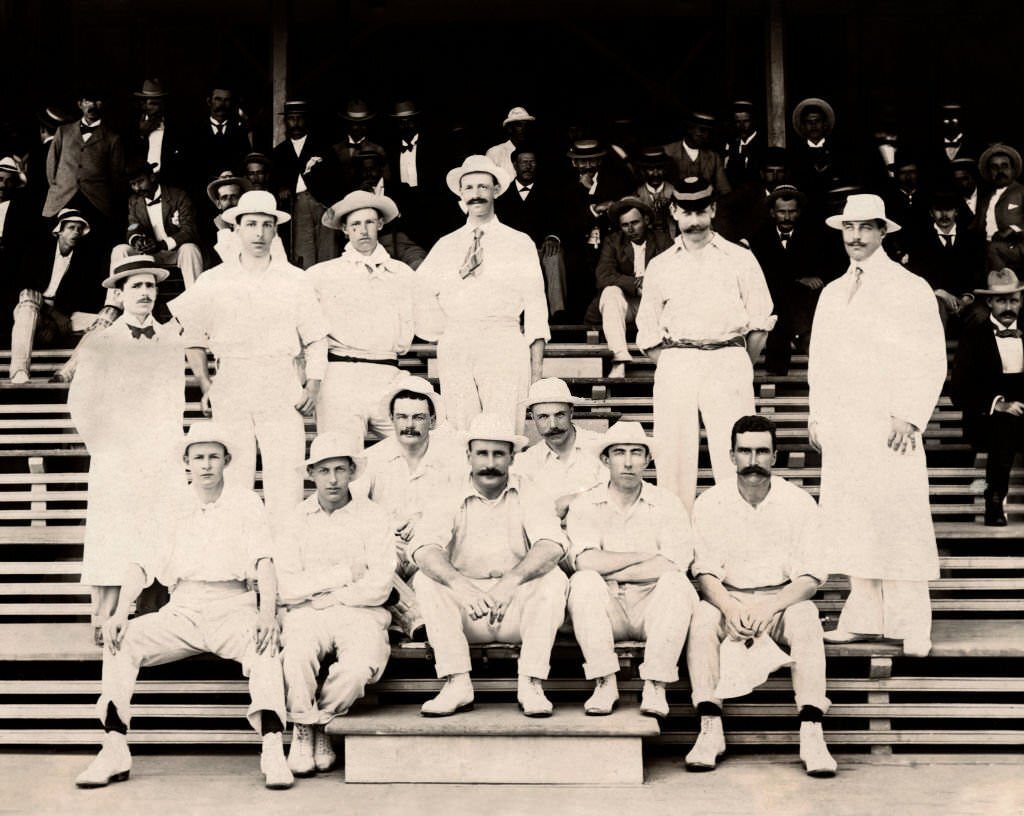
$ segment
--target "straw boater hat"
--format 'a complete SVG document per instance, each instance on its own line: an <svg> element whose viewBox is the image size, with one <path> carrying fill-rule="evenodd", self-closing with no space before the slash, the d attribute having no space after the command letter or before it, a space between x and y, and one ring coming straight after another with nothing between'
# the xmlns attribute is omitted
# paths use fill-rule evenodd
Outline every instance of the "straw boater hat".
<svg viewBox="0 0 1024 816"><path fill-rule="evenodd" d="M641 166L662 166L666 164L668 157L663 146L653 146L643 148L635 158L636 163Z"/></svg>
<svg viewBox="0 0 1024 816"><path fill-rule="evenodd" d="M287 100L284 102L283 109L279 115L300 114L305 114L309 112L310 107L308 102L304 100Z"/></svg>
<svg viewBox="0 0 1024 816"><path fill-rule="evenodd" d="M544 403L561 403L575 406L581 404L581 401L572 395L566 383L560 378L549 377L537 380L530 386L527 397L522 403L523 407L528 411L534 405Z"/></svg>
<svg viewBox="0 0 1024 816"><path fill-rule="evenodd" d="M332 229L339 229L343 227L344 218L350 213L360 209L371 208L377 211L385 224L390 222L399 216L399 211L397 206L391 198L362 190L355 190L327 209L321 217L321 223Z"/></svg>
<svg viewBox="0 0 1024 816"><path fill-rule="evenodd" d="M187 455L188 449L192 444L207 443L220 443L229 454L231 452L234 441L233 437L224 426L214 420L197 420L192 423L188 431L182 438L180 445L180 452L183 457Z"/></svg>
<svg viewBox="0 0 1024 816"><path fill-rule="evenodd" d="M27 180L26 175L22 169L19 161L11 155L0 159L0 172L12 173L16 175L21 185L26 184Z"/></svg>
<svg viewBox="0 0 1024 816"><path fill-rule="evenodd" d="M429 381L421 377L410 375L396 380L381 399L380 410L384 415L390 415L390 405L395 396L402 392L407 391L423 396L433 405L436 426L442 424L447 416L443 399L434 389Z"/></svg>
<svg viewBox="0 0 1024 816"><path fill-rule="evenodd" d="M358 479L366 469L366 459L363 446L363 434L357 426L348 432L329 431L318 435L311 444L309 455L304 464L304 470L328 459L347 457L354 463L355 470L352 476L352 480Z"/></svg>
<svg viewBox="0 0 1024 816"><path fill-rule="evenodd" d="M575 140L566 155L571 159L583 159L600 158L607 155L607 151L597 140L591 139Z"/></svg>
<svg viewBox="0 0 1024 816"><path fill-rule="evenodd" d="M207 195L211 202L216 204L220 188L224 186L233 185L238 186L243 194L251 189L250 183L247 179L235 176L233 172L228 170L223 172L215 179L207 185L206 189Z"/></svg>
<svg viewBox="0 0 1024 816"><path fill-rule="evenodd" d="M462 165L449 171L446 176L447 187L457 196L461 196L460 183L463 176L471 173L482 172L491 174L495 179L498 186L496 196L503 194L510 184L511 180L507 172L483 155L470 155L463 161Z"/></svg>
<svg viewBox="0 0 1024 816"><path fill-rule="evenodd" d="M842 213L825 218L825 223L834 229L841 230L844 222L851 222L881 220L885 221L888 233L894 233L901 229L900 225L886 217L884 203L881 197L873 194L860 194L851 194L847 199Z"/></svg>
<svg viewBox="0 0 1024 816"><path fill-rule="evenodd" d="M506 442L512 445L514 451L522 451L527 445L529 440L525 436L512 432L509 428L509 423L499 416L494 414L482 413L477 415L471 420L469 428L463 435L467 447L473 440L482 440Z"/></svg>
<svg viewBox="0 0 1024 816"><path fill-rule="evenodd" d="M149 273L154 275L158 284L169 277L169 270L159 265L151 255L129 255L110 270L110 275L102 281L102 286L109 289L114 288L118 281L142 273Z"/></svg>
<svg viewBox="0 0 1024 816"><path fill-rule="evenodd" d="M144 99L163 98L169 95L163 89L162 85L159 79L154 78L145 80L142 85L141 91L132 92L136 98Z"/></svg>
<svg viewBox="0 0 1024 816"><path fill-rule="evenodd" d="M1024 291L1024 285L1013 270L1008 268L1004 268L997 270L991 270L987 277L987 288L974 289L974 294L987 295L1004 295Z"/></svg>
<svg viewBox="0 0 1024 816"><path fill-rule="evenodd" d="M228 223L236 223L241 216L248 214L262 214L276 217L278 225L286 223L291 220L291 216L287 213L278 209L275 197L268 191L252 190L244 193L240 198L237 206L226 210L221 217Z"/></svg>
<svg viewBox="0 0 1024 816"><path fill-rule="evenodd" d="M712 186L705 179L694 176L690 176L684 179L676 185L671 201L678 207L684 210L693 211L700 211L705 209L716 200L715 192Z"/></svg>
<svg viewBox="0 0 1024 816"><path fill-rule="evenodd" d="M536 121L534 116L530 115L524 107L513 107L509 112L502 124L504 126L517 121L532 122Z"/></svg>
<svg viewBox="0 0 1024 816"><path fill-rule="evenodd" d="M644 445L653 459L656 453L656 444L654 439L646 435L641 423L633 421L619 421L613 425L603 434L598 437L592 444L592 453L599 458L611 445Z"/></svg>
<svg viewBox="0 0 1024 816"><path fill-rule="evenodd" d="M350 122L356 123L369 121L375 118L375 113L371 111L367 103L360 99L356 99L349 102L346 107L345 111L339 114L340 118Z"/></svg>
<svg viewBox="0 0 1024 816"><path fill-rule="evenodd" d="M803 131L802 118L805 111L809 108L816 108L821 110L826 119L826 130L831 131L835 125L835 114L831 105L823 99L812 97L805 99L798 103L793 112L791 121L794 129L797 133L803 135Z"/></svg>
<svg viewBox="0 0 1024 816"><path fill-rule="evenodd" d="M782 184L773 188L768 197L769 204L774 205L775 201L780 198L796 198L801 206L806 205L806 196L796 186L789 184Z"/></svg>
<svg viewBox="0 0 1024 816"><path fill-rule="evenodd" d="M58 214L55 220L55 225L51 231L53 235L57 235L65 222L72 221L78 222L84 225L83 237L91 232L91 226L80 210L73 208L63 208Z"/></svg>
<svg viewBox="0 0 1024 816"><path fill-rule="evenodd" d="M1012 167L1012 174L1015 179L1021 174L1022 168L1022 159L1020 154L1016 149L1009 145L1002 143L995 143L990 146L982 153L978 163L978 167L982 174L987 174L987 166L991 158L996 155L1006 155L1010 160Z"/></svg>

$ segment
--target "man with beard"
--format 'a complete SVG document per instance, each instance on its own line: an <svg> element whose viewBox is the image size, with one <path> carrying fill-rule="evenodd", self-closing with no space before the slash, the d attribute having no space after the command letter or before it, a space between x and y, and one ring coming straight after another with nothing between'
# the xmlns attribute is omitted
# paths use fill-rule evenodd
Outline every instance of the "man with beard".
<svg viewBox="0 0 1024 816"><path fill-rule="evenodd" d="M657 365L653 394L655 427L660 449L659 484L677 494L689 511L692 507L696 489L700 437L698 411L707 432L708 446L716 484L730 477L729 435L736 418L754 412L753 362L758 358L776 319L772 313L772 300L760 266L749 250L723 239L710 228L716 211L714 190L705 180L692 176L679 183L670 210L681 231L673 245L653 259L647 267L637 317L637 344Z"/></svg>
<svg viewBox="0 0 1024 816"><path fill-rule="evenodd" d="M885 236L901 227L887 218L882 198L869 194L852 194L841 213L825 220L827 225L839 231L851 263L846 274L826 286L820 297L812 329L808 367L810 443L822 453L820 502L825 540L831 543L830 571L850 576L850 591L835 630L826 634L826 641L838 643L885 637L902 639L904 655L925 657L930 650L931 612L927 581L940 577L929 496L927 463L921 433L930 419L946 376L946 346L932 288L922 279L888 258L881 246Z"/></svg>
<svg viewBox="0 0 1024 816"><path fill-rule="evenodd" d="M482 412L503 415L511 429L523 427L521 404L531 383L540 379L546 341L550 339L543 279L535 245L529 236L500 223L494 216L494 200L505 192L512 179L485 156L471 156L447 174L447 185L468 215L466 225L438 240L416 273L424 291L426 316L415 332L426 339L437 339L438 372L454 429L466 429L471 418Z"/></svg>
<svg viewBox="0 0 1024 816"><path fill-rule="evenodd" d="M701 717L700 735L685 760L688 771L712 771L726 746L722 725L722 698L742 696L752 690L749 681L741 688L726 689L743 681L741 677L724 674L722 655L727 649L740 649L741 657L732 667L752 668L756 651L773 650L767 640L786 646L800 722L800 757L809 776L833 777L837 767L825 744L821 720L831 703L826 696L826 668L822 629L813 597L828 575L816 504L809 494L771 473L776 461L776 428L770 420L757 415L741 417L732 428L731 454L736 473L735 482L719 482L700 496L694 504L695 557L692 569L703 598L694 613L687 656L693 703Z"/></svg>
<svg viewBox="0 0 1024 816"><path fill-rule="evenodd" d="M573 410L578 400L572 396L566 383L559 378L544 378L531 385L525 404L528 416L534 421L540 440L517 458L516 472L527 477L554 501L558 517L564 518L570 502L576 495L607 478L607 471L591 448L600 435L577 426L573 421Z"/></svg>
<svg viewBox="0 0 1024 816"><path fill-rule="evenodd" d="M991 146L982 154L978 164L979 170L988 181L990 188L986 195L979 201L976 222L988 241L988 264L990 268L1009 267L1020 273L1024 270L1024 187L1017 181L1022 171L1021 156L1015 148L1005 144L998 143Z"/></svg>
<svg viewBox="0 0 1024 816"><path fill-rule="evenodd" d="M987 319L972 326L961 337L952 372L952 392L955 404L963 410L965 434L977 450L987 452L984 525L989 526L1005 526L1007 521L1003 506L1015 454L1024 448L1024 353L1018 321L1024 286L1011 269L990 271L986 287L975 290L975 294L985 296Z"/></svg>

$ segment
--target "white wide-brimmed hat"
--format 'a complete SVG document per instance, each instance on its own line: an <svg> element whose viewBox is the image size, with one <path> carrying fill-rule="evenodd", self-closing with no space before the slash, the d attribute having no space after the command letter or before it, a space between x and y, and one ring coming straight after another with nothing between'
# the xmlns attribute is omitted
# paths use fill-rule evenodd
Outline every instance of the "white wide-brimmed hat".
<svg viewBox="0 0 1024 816"><path fill-rule="evenodd" d="M434 389L429 381L421 377L409 375L397 378L381 399L380 410L385 415L390 415L390 408L392 400L400 393L407 391L425 397L432 405L434 410L436 425L442 424L447 416L443 399Z"/></svg>
<svg viewBox="0 0 1024 816"><path fill-rule="evenodd" d="M286 223L291 220L290 214L278 209L275 197L270 192L259 190L251 190L240 196L238 205L225 211L221 216L227 223L236 223L241 216L249 214L261 214L276 217L278 225Z"/></svg>
<svg viewBox="0 0 1024 816"><path fill-rule="evenodd" d="M599 458L611 445L644 445L653 459L656 455L656 443L652 437L647 436L641 423L633 421L619 421L613 425L602 435L595 440L592 447L592 453Z"/></svg>
<svg viewBox="0 0 1024 816"><path fill-rule="evenodd" d="M792 114L791 122L794 130L803 136L802 118L805 111L809 108L816 108L822 111L827 123L827 130L831 131L834 128L836 119L833 107L825 100L821 98L812 97L801 100L795 107Z"/></svg>
<svg viewBox="0 0 1024 816"><path fill-rule="evenodd" d="M0 172L6 172L16 175L21 185L27 184L27 178L20 161L11 155L0 159Z"/></svg>
<svg viewBox="0 0 1024 816"><path fill-rule="evenodd" d="M532 116L524 107L519 106L511 108L502 124L503 127L513 122L520 121L531 122L536 121L534 116Z"/></svg>
<svg viewBox="0 0 1024 816"><path fill-rule="evenodd" d="M1024 291L1024 284L1018 278L1015 272L1010 267L989 271L985 288L974 289L974 294L987 295L1004 295Z"/></svg>
<svg viewBox="0 0 1024 816"><path fill-rule="evenodd" d="M494 177L498 186L496 196L503 194L510 184L511 180L507 172L483 155L471 155L466 158L460 166L449 171L446 176L447 187L457 196L461 196L460 185L462 177L468 174L479 172L488 173Z"/></svg>
<svg viewBox="0 0 1024 816"><path fill-rule="evenodd" d="M825 218L825 223L834 229L841 230L844 222L853 222L883 220L886 224L888 233L898 232L901 228L899 224L887 218L883 199L879 195L861 193L848 196L842 213Z"/></svg>
<svg viewBox="0 0 1024 816"><path fill-rule="evenodd" d="M361 428L356 427L347 432L330 431L318 435L311 444L308 458L305 460L304 467L308 468L329 459L347 457L353 462L355 470L352 476L352 480L358 479L365 470L366 465Z"/></svg>
<svg viewBox="0 0 1024 816"><path fill-rule="evenodd" d="M748 641L725 639L720 643L720 678L714 694L721 699L727 699L744 696L765 682L770 674L783 666L791 665L794 661L765 633Z"/></svg>
<svg viewBox="0 0 1024 816"><path fill-rule="evenodd" d="M574 406L580 404L579 400L572 395L567 384L560 378L549 377L537 380L530 386L527 397L522 403L525 409L529 409L534 405L544 403L562 403Z"/></svg>
<svg viewBox="0 0 1024 816"><path fill-rule="evenodd" d="M469 430L464 433L464 440L467 445L474 440L482 440L508 442L513 446L513 451L521 451L528 445L527 437L513 432L510 428L508 423L495 414L482 413L474 416L470 423Z"/></svg>
<svg viewBox="0 0 1024 816"><path fill-rule="evenodd" d="M192 423L188 431L182 438L180 446L180 452L182 456L186 456L189 446L194 444L205 443L220 443L230 454L234 443L234 437L223 425L214 420L197 420Z"/></svg>
<svg viewBox="0 0 1024 816"><path fill-rule="evenodd" d="M342 229L344 218L350 213L360 209L371 208L377 211L385 224L390 222L399 216L399 209L391 198L362 190L356 190L348 193L345 197L328 208L321 217L321 223L332 229Z"/></svg>

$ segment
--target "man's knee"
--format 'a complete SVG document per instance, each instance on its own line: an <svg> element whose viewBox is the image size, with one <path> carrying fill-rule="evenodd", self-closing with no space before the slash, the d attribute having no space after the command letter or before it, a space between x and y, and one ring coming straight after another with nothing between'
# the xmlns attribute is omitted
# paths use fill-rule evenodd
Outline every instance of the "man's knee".
<svg viewBox="0 0 1024 816"><path fill-rule="evenodd" d="M706 601L701 600L697 605L692 618L691 627L691 635L713 633L717 634L721 625L722 619L722 613L718 608Z"/></svg>
<svg viewBox="0 0 1024 816"><path fill-rule="evenodd" d="M599 300L599 308L603 316L607 310L612 314L624 316L628 306L624 292L619 286L606 286L601 292Z"/></svg>
<svg viewBox="0 0 1024 816"><path fill-rule="evenodd" d="M667 601L681 611L688 611L692 614L698 602L696 593L690 581L684 572L678 570L664 573L660 576L655 587L655 591L663 603Z"/></svg>
<svg viewBox="0 0 1024 816"><path fill-rule="evenodd" d="M608 590L604 577L594 570L581 570L574 573L569 580L569 589L568 600L570 605L581 604L591 604L597 602L603 603L608 598Z"/></svg>
<svg viewBox="0 0 1024 816"><path fill-rule="evenodd" d="M805 600L791 606L784 610L782 617L783 626L790 640L799 637L816 637L820 639L824 636L817 608L813 602Z"/></svg>
<svg viewBox="0 0 1024 816"><path fill-rule="evenodd" d="M565 603L569 589L569 580L563 571L556 566L545 574L536 579L537 583L536 595L549 601Z"/></svg>

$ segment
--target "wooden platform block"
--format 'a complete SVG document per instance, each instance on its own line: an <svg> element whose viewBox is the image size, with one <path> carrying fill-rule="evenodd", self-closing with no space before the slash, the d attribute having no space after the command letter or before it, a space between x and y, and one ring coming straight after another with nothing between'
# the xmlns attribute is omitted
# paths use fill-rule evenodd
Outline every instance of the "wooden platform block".
<svg viewBox="0 0 1024 816"><path fill-rule="evenodd" d="M390 706L334 719L327 727L328 733L345 736L345 782L483 783L538 784L643 784L642 739L661 734L656 720L641 715L636 707L622 707L609 717L586 717L579 706L557 708L551 718L527 718L512 704L492 703L446 718L423 718L416 706Z"/></svg>

